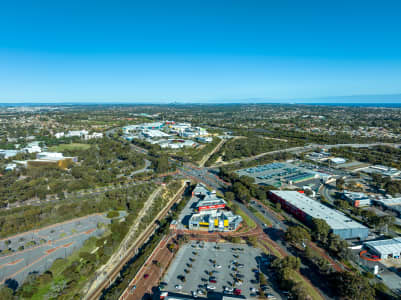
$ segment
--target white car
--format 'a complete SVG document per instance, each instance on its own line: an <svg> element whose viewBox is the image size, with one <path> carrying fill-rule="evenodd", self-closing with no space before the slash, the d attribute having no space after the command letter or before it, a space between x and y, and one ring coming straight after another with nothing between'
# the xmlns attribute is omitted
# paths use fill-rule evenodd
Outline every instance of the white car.
<svg viewBox="0 0 401 300"><path fill-rule="evenodd" d="M214 290L216 289L216 287L211 285L207 285L207 289Z"/></svg>
<svg viewBox="0 0 401 300"><path fill-rule="evenodd" d="M218 269L222 268L222 266L220 265L216 265L217 270Z"/></svg>
<svg viewBox="0 0 401 300"><path fill-rule="evenodd" d="M225 287L225 291L229 292L233 292L234 289L231 287Z"/></svg>
<svg viewBox="0 0 401 300"><path fill-rule="evenodd" d="M182 288L182 285L176 285L175 288L179 290L183 289Z"/></svg>

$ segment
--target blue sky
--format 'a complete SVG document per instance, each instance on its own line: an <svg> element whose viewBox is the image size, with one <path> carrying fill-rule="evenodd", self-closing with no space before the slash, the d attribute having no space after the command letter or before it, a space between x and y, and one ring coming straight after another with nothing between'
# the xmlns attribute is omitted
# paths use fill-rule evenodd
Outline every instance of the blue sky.
<svg viewBox="0 0 401 300"><path fill-rule="evenodd" d="M401 94L401 42L400 1L241 1L196 0L176 1L39 1L21 1L4 1L0 6L0 102L7 102L111 102L232 101L240 99L262 99L267 101L302 100L336 96Z"/></svg>

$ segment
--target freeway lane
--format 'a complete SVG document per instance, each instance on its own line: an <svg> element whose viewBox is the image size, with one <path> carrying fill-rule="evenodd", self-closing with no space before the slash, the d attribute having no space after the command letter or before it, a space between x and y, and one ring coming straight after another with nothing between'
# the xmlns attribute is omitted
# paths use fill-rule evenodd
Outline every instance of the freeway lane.
<svg viewBox="0 0 401 300"><path fill-rule="evenodd" d="M329 149L339 147L347 147L360 148L378 146L388 146L397 148L400 147L400 144L392 143L373 143L369 144L340 144L330 145L312 144L304 146L301 146L284 149L266 152L250 157L246 157L241 159L215 164L208 168L214 168L222 166L228 164L235 164L244 161L248 161L256 159L264 156L269 155L286 152L292 152L296 154L313 150L315 148L320 148Z"/></svg>
<svg viewBox="0 0 401 300"><path fill-rule="evenodd" d="M287 227L283 222L283 221L276 217L270 210L270 209L265 206L260 202L255 199L251 201L250 206L251 206L257 210L263 215L272 223L272 227L273 227L280 230L286 231Z"/></svg>

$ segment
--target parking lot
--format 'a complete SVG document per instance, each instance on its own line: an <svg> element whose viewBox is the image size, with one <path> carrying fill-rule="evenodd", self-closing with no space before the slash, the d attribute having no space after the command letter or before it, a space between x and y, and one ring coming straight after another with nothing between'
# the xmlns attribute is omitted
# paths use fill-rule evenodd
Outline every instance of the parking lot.
<svg viewBox="0 0 401 300"><path fill-rule="evenodd" d="M191 216L196 208L197 197L192 196L185 206L182 210L178 218L178 222L177 227L178 225L178 229L186 229L188 228L189 220Z"/></svg>
<svg viewBox="0 0 401 300"><path fill-rule="evenodd" d="M258 276L259 271L267 261L263 253L258 249L245 245L225 243L226 244L206 243L202 243L192 242L181 247L169 269L162 281L166 284L163 290L191 295L204 296L206 291L218 293L233 294L235 290L247 298L257 298L256 291L260 288ZM265 291L270 295L270 299L280 299L280 297L273 291L268 286Z"/></svg>
<svg viewBox="0 0 401 300"><path fill-rule="evenodd" d="M308 165L304 164L300 165L286 163L277 162L249 168L236 171L239 176L243 176L243 175L255 178L255 183L269 185L274 186L277 188L282 187L286 185L302 185L302 183L308 181L314 184L320 182L320 178L325 178L330 175L324 173L319 169L315 166Z"/></svg>
<svg viewBox="0 0 401 300"><path fill-rule="evenodd" d="M0 284L9 279L15 279L20 285L25 279L29 273L34 272L42 273L51 267L52 263L59 258L65 258L74 251L80 248L87 239L93 236L99 236L104 233L104 229L98 227L98 223L109 224L111 221L102 214L94 214L88 216L56 224L36 230L34 230L13 236L0 240Z"/></svg>
<svg viewBox="0 0 401 300"><path fill-rule="evenodd" d="M377 262L371 261L366 260L361 258L359 254L361 250L352 250L353 259L356 263L364 269L372 273L374 268L377 265L379 268L379 274L376 279L385 283L388 287L394 291L401 291L401 276L396 272L397 268L393 266L395 261L396 262L400 259L392 259L382 260Z"/></svg>

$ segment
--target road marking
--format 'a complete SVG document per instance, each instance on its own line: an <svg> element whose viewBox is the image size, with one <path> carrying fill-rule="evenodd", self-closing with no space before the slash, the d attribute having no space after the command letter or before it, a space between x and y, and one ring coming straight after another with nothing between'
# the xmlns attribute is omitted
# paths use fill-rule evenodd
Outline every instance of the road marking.
<svg viewBox="0 0 401 300"><path fill-rule="evenodd" d="M20 259L10 262L0 265L0 269L4 267L9 266L15 265L23 261L25 259L21 258Z"/></svg>

